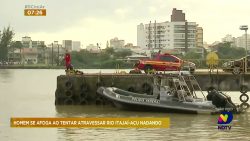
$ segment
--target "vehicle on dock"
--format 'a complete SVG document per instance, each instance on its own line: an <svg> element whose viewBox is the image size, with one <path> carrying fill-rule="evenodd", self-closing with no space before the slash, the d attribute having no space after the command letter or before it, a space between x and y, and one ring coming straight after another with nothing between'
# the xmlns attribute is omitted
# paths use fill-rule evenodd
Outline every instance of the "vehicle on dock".
<svg viewBox="0 0 250 141"><path fill-rule="evenodd" d="M230 111L236 113L240 113L241 109L235 104L231 100L230 96L227 95L214 89L209 91L207 96L205 96L194 76L189 74L168 74L160 76L156 74L154 81L153 95L149 95L145 94L135 93L127 91L114 87L100 87L97 92L104 97L113 102L116 107L124 109L135 110L143 110L158 111L171 112L194 113L203 113L212 114L219 113L225 110ZM197 96L201 94L203 96Z"/></svg>
<svg viewBox="0 0 250 141"><path fill-rule="evenodd" d="M140 60L135 64L135 67L141 70L144 70L145 73L149 73L154 71L152 70L159 71L175 71L186 70L191 72L192 73L194 72L196 68L195 64L191 62L185 61L173 55L169 54L165 53L167 54L159 54L155 55L152 59L148 59Z"/></svg>
<svg viewBox="0 0 250 141"><path fill-rule="evenodd" d="M245 61L247 58L247 71L250 71L250 56L246 56L248 57L244 57L237 60L231 61L226 62L222 65L223 71L228 72L232 72L234 74L241 74L239 73L243 72L245 65Z"/></svg>

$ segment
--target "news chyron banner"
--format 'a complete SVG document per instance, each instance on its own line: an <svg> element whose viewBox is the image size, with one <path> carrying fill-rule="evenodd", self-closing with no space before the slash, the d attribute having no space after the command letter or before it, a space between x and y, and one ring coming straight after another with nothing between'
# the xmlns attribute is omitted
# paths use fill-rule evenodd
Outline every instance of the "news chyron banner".
<svg viewBox="0 0 250 141"><path fill-rule="evenodd" d="M170 119L168 117L164 118L150 118L142 117L144 118L139 117L133 118L26 118L14 117L10 119L10 126L14 128L169 128L170 123Z"/></svg>

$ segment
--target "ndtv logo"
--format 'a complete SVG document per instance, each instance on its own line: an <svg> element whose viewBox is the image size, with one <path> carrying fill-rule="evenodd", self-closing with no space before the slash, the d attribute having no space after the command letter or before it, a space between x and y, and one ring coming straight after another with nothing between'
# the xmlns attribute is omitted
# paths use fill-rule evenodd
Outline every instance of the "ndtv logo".
<svg viewBox="0 0 250 141"><path fill-rule="evenodd" d="M232 112L223 111L219 116L218 121L219 126L218 124L218 130L231 130L231 126L227 125L233 120L233 116Z"/></svg>

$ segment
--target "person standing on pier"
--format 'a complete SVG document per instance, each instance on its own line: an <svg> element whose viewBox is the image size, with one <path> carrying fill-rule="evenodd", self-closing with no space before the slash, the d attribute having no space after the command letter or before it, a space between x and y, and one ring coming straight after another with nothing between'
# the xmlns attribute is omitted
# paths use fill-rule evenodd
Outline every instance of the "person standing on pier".
<svg viewBox="0 0 250 141"><path fill-rule="evenodd" d="M64 57L66 70L72 70L73 68L71 64L71 56L69 52L68 51L67 49Z"/></svg>

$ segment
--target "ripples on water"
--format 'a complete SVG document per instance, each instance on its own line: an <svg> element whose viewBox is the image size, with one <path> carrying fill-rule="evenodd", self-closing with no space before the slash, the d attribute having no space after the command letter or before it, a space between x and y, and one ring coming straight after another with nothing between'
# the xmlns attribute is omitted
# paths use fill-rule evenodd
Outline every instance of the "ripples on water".
<svg viewBox="0 0 250 141"><path fill-rule="evenodd" d="M68 135L69 138L94 140L98 137L98 140L108 140L106 139L115 140L236 140L234 139L248 140L250 139L249 134L250 134L249 127L250 123L248 119L249 113L242 115L234 115L234 118L231 131L218 131L217 127L217 123L218 115L194 115L186 114L164 113L137 112L125 111L120 111L111 107L105 106L98 106L100 107L92 106L87 106L83 107L79 106L57 106L57 116L62 117L69 115L79 117L135 117L133 116L142 117L170 117L171 121L171 125L169 129L101 129L103 128L97 129L58 129L58 134L66 135L60 138L64 138ZM71 108L75 108L74 112L72 112Z"/></svg>
<svg viewBox="0 0 250 141"><path fill-rule="evenodd" d="M0 141L17 140L17 141L21 140L25 141L64 140L70 141L77 140L104 140L102 141L113 140L115 141L120 140L161 140L165 141L170 140L195 140L199 141L208 140L250 140L250 131L249 110L246 114L238 115L234 115L234 119L232 123L232 127L231 131L218 131L217 124L218 115L194 115L186 114L164 113L141 112L121 111L110 106L54 106L54 92L56 88L56 76L64 73L64 70L0 70ZM170 117L170 129L128 129L106 128L42 128L9 128L9 121L10 117ZM228 92L228 94L232 96L233 101L239 102L239 92ZM102 72L110 72L110 70L102 70ZM94 70L95 72L99 72L99 70Z"/></svg>

